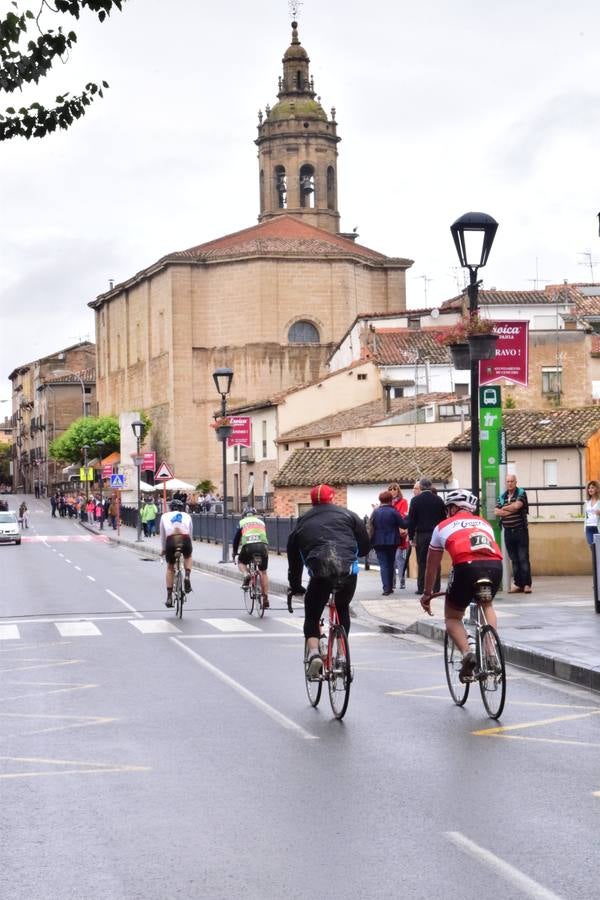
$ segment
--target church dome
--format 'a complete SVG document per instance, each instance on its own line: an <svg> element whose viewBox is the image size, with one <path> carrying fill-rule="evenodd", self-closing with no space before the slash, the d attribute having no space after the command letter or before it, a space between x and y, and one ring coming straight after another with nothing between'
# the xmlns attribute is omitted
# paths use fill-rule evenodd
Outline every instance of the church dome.
<svg viewBox="0 0 600 900"><path fill-rule="evenodd" d="M297 43L292 43L284 53L284 60L296 59L300 59L308 61L308 55L306 50L301 44Z"/></svg>
<svg viewBox="0 0 600 900"><path fill-rule="evenodd" d="M317 119L323 121L327 121L327 115L319 102L308 96L304 95L300 95L292 98L285 97L273 106L269 113L268 120L273 121L289 119Z"/></svg>

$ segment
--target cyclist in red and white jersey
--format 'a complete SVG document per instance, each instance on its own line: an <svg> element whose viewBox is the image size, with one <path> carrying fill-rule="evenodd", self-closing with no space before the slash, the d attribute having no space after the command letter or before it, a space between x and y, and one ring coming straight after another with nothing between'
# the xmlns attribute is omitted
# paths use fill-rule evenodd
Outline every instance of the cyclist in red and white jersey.
<svg viewBox="0 0 600 900"><path fill-rule="evenodd" d="M479 579L488 578L492 585L492 598L496 593L502 581L502 552L495 540L493 529L489 523L475 514L477 499L470 491L454 490L447 494L445 501L448 517L438 524L433 531L428 552L425 576L425 589L420 601L422 607L428 614L432 615L430 606L435 580L444 550L449 552L452 562L452 568L448 581L445 600L445 616L447 632L463 656L459 678L471 677L477 663L475 654L470 651L466 632L462 621L465 609L474 598L476 584ZM496 615L491 601L481 604L488 622L496 629L497 623Z"/></svg>

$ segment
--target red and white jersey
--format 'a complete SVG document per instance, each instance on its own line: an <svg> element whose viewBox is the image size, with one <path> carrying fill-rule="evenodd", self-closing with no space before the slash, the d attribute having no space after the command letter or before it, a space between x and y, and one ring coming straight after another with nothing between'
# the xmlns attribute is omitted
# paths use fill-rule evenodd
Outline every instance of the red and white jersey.
<svg viewBox="0 0 600 900"><path fill-rule="evenodd" d="M461 511L455 515L440 522L433 531L430 545L431 549L448 551L451 557L453 565L485 559L491 559L502 560L502 552L495 540L493 529L488 522L466 511Z"/></svg>

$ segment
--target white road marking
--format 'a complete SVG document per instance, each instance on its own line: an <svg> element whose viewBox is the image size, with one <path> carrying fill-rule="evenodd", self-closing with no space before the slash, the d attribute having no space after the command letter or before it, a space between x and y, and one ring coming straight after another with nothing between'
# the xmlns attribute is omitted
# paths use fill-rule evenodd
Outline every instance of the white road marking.
<svg viewBox="0 0 600 900"><path fill-rule="evenodd" d="M78 571L82 571L81 567L76 565L75 568Z"/></svg>
<svg viewBox="0 0 600 900"><path fill-rule="evenodd" d="M261 630L258 627L240 619L236 618L206 618L201 620L220 631L225 632L258 632Z"/></svg>
<svg viewBox="0 0 600 900"><path fill-rule="evenodd" d="M63 637L86 636L97 636L102 635L100 631L92 622L86 621L80 621L76 622L65 622L55 623L55 626L59 632Z"/></svg>
<svg viewBox="0 0 600 900"><path fill-rule="evenodd" d="M193 639L205 639L209 640L220 639L246 639L275 638L279 639L284 638L296 640L296 632L270 632L257 630L251 633L243 632L235 632L211 634L188 634L182 635L182 639L186 640ZM352 631L351 634L352 641L356 638L366 637L370 638L375 637L387 637L388 635L376 632L356 632ZM429 655L433 657L439 657L439 651Z"/></svg>
<svg viewBox="0 0 600 900"><path fill-rule="evenodd" d="M65 557L65 562L69 564L72 564L72 561L69 559Z"/></svg>
<svg viewBox="0 0 600 900"><path fill-rule="evenodd" d="M304 739L317 741L319 737L310 733L276 709L268 704L251 691L219 669L182 642L179 638L173 637L171 640L188 654L199 664L205 668L212 674L239 694L276 722L286 729L294 732Z"/></svg>
<svg viewBox="0 0 600 900"><path fill-rule="evenodd" d="M0 640L5 640L20 639L19 629L16 625L0 625Z"/></svg>
<svg viewBox="0 0 600 900"><path fill-rule="evenodd" d="M105 589L107 593L115 599L122 604L128 609L135 614L135 617L142 618L142 614L138 612L135 608L122 598L118 595L109 589Z"/></svg>
<svg viewBox="0 0 600 900"><path fill-rule="evenodd" d="M120 620L129 621L129 616L123 612L123 614L90 616L80 615L75 618L71 617L60 618L60 622L98 621ZM53 624L57 621L55 617L39 617L35 618L23 617L12 617L6 624L38 624L49 623Z"/></svg>
<svg viewBox="0 0 600 900"><path fill-rule="evenodd" d="M89 575L87 575L88 580L95 582L96 580L93 576Z"/></svg>
<svg viewBox="0 0 600 900"><path fill-rule="evenodd" d="M130 624L140 632L144 634L166 633L179 632L180 630L170 622L163 620L129 620Z"/></svg>
<svg viewBox="0 0 600 900"><path fill-rule="evenodd" d="M526 896L540 900L560 900L559 896L541 885L518 869L484 848L477 845L459 832L446 832L446 837L458 848L489 868L523 892Z"/></svg>

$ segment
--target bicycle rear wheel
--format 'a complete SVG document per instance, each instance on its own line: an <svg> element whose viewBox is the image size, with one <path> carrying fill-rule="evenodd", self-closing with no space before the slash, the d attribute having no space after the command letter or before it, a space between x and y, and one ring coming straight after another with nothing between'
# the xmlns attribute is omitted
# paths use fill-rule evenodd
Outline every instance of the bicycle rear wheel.
<svg viewBox="0 0 600 900"><path fill-rule="evenodd" d="M462 683L459 679L459 672L462 665L462 655L447 632L444 639L444 656L446 676L450 693L454 702L459 706L463 706L468 698L470 683Z"/></svg>
<svg viewBox="0 0 600 900"><path fill-rule="evenodd" d="M305 643L304 660L305 685L309 701L313 707L317 707L321 698L322 688L322 680L320 676L318 679L309 679L307 656L308 656L306 644Z"/></svg>
<svg viewBox="0 0 600 900"><path fill-rule="evenodd" d="M494 719L498 719L501 715L504 708L506 696L506 677L504 657L501 643L497 633L492 626L486 625L481 630L481 645L482 657L480 669L479 681L482 699L489 716Z"/></svg>
<svg viewBox="0 0 600 900"><path fill-rule="evenodd" d="M264 616L264 609L262 593L262 587L258 573L254 577L253 584L251 584L251 589L254 594L254 606L258 617L261 618Z"/></svg>
<svg viewBox="0 0 600 900"><path fill-rule="evenodd" d="M342 719L346 712L349 700L350 688L352 679L348 639L345 629L340 625L333 625L329 634L329 649L328 656L331 663L331 668L328 674L328 683L331 708L336 719Z"/></svg>
<svg viewBox="0 0 600 900"><path fill-rule="evenodd" d="M183 604L184 600L183 579L181 568L179 566L176 570L173 591L175 602L175 616L182 619Z"/></svg>

